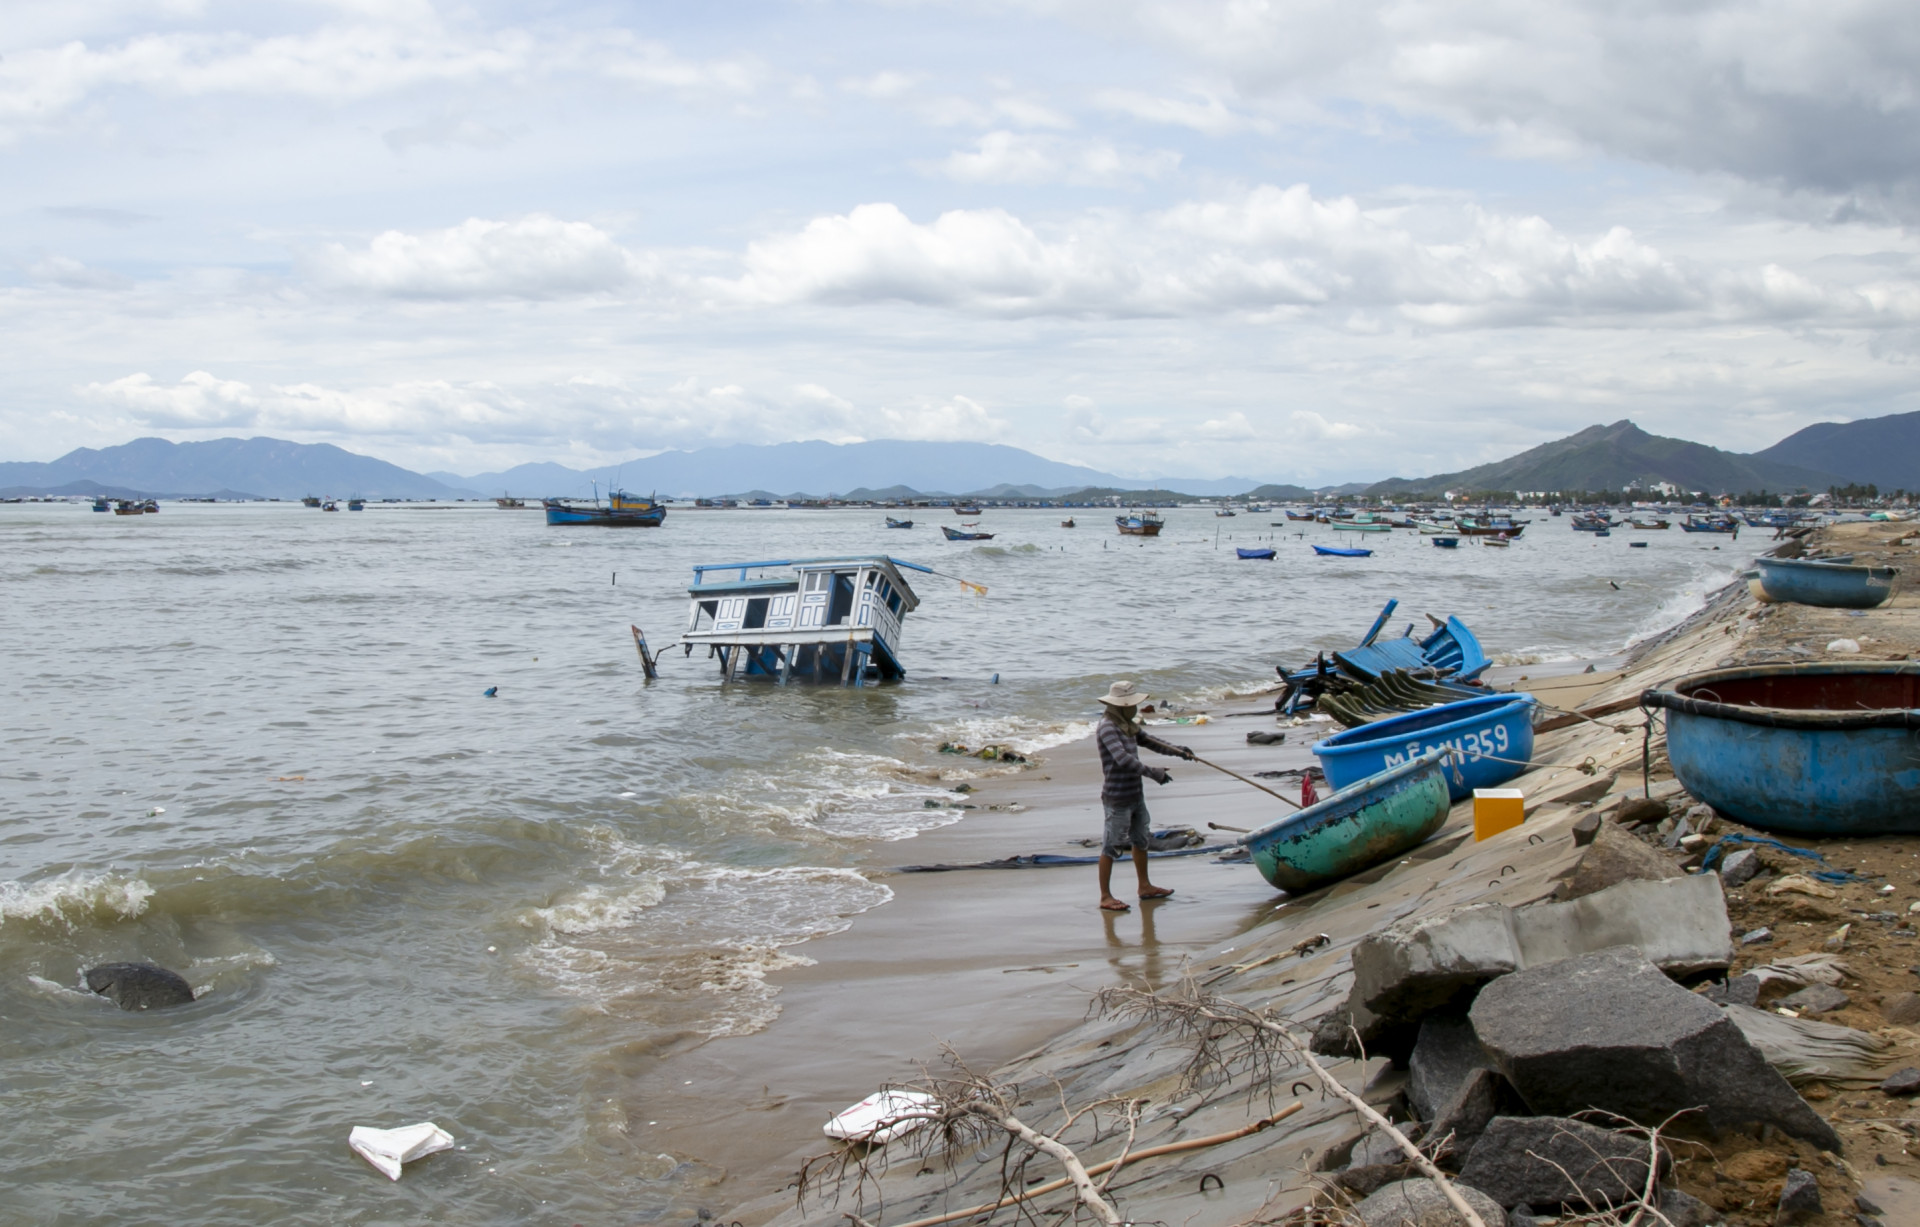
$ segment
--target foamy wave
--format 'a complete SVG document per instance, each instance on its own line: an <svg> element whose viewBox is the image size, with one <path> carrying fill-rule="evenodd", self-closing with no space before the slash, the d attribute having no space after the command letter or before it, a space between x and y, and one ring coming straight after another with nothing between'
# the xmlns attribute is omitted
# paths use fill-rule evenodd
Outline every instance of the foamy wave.
<svg viewBox="0 0 1920 1227"><path fill-rule="evenodd" d="M1091 736L1095 726L1093 721L1056 720L1050 721L1018 716L970 717L941 726L934 734L938 741L948 741L978 747L990 744L1005 744L1023 754L1030 755Z"/></svg>
<svg viewBox="0 0 1920 1227"><path fill-rule="evenodd" d="M1716 593L1735 580L1736 572L1732 567L1702 566L1680 590L1670 595L1638 624L1619 646L1624 647L1667 630L1703 609Z"/></svg>
<svg viewBox="0 0 1920 1227"><path fill-rule="evenodd" d="M588 934L632 924L637 913L659 904L665 895L665 886L656 878L649 877L621 891L596 884L586 886L567 899L547 906L529 909L520 919L522 924L564 935Z"/></svg>
<svg viewBox="0 0 1920 1227"><path fill-rule="evenodd" d="M1196 705L1243 699L1278 693L1281 688L1270 679L1255 679L1245 681L1205 686L1178 697L1176 701L1184 705Z"/></svg>
<svg viewBox="0 0 1920 1227"><path fill-rule="evenodd" d="M34 974L28 973L25 978L29 985L38 993L57 1000L83 1000L100 1003L111 1006L112 1002L107 998L87 990L61 984Z"/></svg>
<svg viewBox="0 0 1920 1227"><path fill-rule="evenodd" d="M794 770L730 787L705 791L687 800L710 822L730 829L757 826L791 836L796 830L842 838L894 840L908 838L920 832L958 820L954 812L925 806L926 800L944 797L939 769L915 768L897 758L822 749L799 758Z"/></svg>
<svg viewBox="0 0 1920 1227"><path fill-rule="evenodd" d="M71 870L63 874L34 882L0 881L0 927L10 922L59 924L69 929L92 921L134 919L143 914L154 894L153 888L140 878L90 871Z"/></svg>

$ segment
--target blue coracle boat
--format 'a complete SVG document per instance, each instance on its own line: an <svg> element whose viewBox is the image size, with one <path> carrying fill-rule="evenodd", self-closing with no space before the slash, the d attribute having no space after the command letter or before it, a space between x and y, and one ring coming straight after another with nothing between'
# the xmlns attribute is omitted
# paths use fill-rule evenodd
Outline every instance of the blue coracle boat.
<svg viewBox="0 0 1920 1227"><path fill-rule="evenodd" d="M1286 816L1241 838L1258 870L1271 885L1296 895L1358 872L1410 850L1431 836L1445 821L1451 803L1443 760L1448 752L1435 749L1337 791L1313 805Z"/></svg>
<svg viewBox="0 0 1920 1227"><path fill-rule="evenodd" d="M1432 542L1435 547L1446 549L1454 549L1458 547L1458 537L1437 536L1432 538Z"/></svg>
<svg viewBox="0 0 1920 1227"><path fill-rule="evenodd" d="M1324 556L1355 557L1370 557L1373 551L1369 549L1325 546L1317 544L1312 546L1316 554Z"/></svg>
<svg viewBox="0 0 1920 1227"><path fill-rule="evenodd" d="M1536 701L1530 694L1505 693L1467 699L1369 723L1341 732L1311 747L1333 788L1341 789L1436 750L1450 749L1453 753L1445 771L1452 801L1466 800L1476 788L1495 787L1520 774L1531 757L1534 741L1531 717Z"/></svg>
<svg viewBox="0 0 1920 1227"><path fill-rule="evenodd" d="M1275 550L1271 548L1236 548L1236 554L1241 559L1270 560L1275 559Z"/></svg>
<svg viewBox="0 0 1920 1227"><path fill-rule="evenodd" d="M1920 832L1920 756L1914 748L1920 733L1920 664L1897 662L1829 662L1722 669L1695 674L1642 694L1642 706L1666 709L1668 754L1676 777L1689 792L1735 819L1763 829L1821 837L1857 837Z"/></svg>
<svg viewBox="0 0 1920 1227"><path fill-rule="evenodd" d="M1867 609L1876 607L1891 598L1896 568L1853 565L1831 560L1785 559L1757 558L1754 569L1743 573L1752 594L1762 602L1793 603L1830 608Z"/></svg>

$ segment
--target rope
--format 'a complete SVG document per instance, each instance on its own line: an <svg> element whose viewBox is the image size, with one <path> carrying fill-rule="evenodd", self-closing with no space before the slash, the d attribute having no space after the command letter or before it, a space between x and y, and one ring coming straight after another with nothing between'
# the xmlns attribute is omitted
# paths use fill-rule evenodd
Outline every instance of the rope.
<svg viewBox="0 0 1920 1227"><path fill-rule="evenodd" d="M1824 864L1826 863L1824 855L1816 851L1794 847L1768 837L1730 833L1721 838L1702 860L1701 873L1711 872L1728 844L1744 844L1769 847ZM1862 876L1851 871L1829 870L1811 871L1808 876L1831 883L1865 880Z"/></svg>

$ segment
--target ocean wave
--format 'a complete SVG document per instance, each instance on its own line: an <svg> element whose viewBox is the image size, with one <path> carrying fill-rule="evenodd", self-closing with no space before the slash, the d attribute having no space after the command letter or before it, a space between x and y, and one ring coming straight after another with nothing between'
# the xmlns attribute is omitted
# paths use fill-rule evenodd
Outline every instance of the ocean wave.
<svg viewBox="0 0 1920 1227"><path fill-rule="evenodd" d="M1623 648L1672 628L1704 608L1715 595L1736 579L1736 570L1728 566L1703 565L1677 590L1667 596L1635 626L1619 646Z"/></svg>
<svg viewBox="0 0 1920 1227"><path fill-rule="evenodd" d="M1086 738L1092 734L1096 722L1090 720L1050 719L1017 715L969 717L943 724L928 735L901 734L914 739L963 744L976 748L992 744L1005 744L1024 755L1030 755Z"/></svg>
<svg viewBox="0 0 1920 1227"><path fill-rule="evenodd" d="M29 882L14 880L0 881L0 928L16 923L38 925L57 925L69 930L90 923L136 919L145 913L156 891L140 877L75 869L56 876Z"/></svg>

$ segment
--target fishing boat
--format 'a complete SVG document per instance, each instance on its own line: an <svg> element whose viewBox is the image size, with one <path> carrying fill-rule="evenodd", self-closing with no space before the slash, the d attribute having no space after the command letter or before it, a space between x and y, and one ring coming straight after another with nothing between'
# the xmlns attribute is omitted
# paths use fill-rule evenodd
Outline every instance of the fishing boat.
<svg viewBox="0 0 1920 1227"><path fill-rule="evenodd" d="M324 512L336 512L339 510L337 504L330 500L322 503L321 510Z"/></svg>
<svg viewBox="0 0 1920 1227"><path fill-rule="evenodd" d="M1334 521L1331 526L1336 531L1367 533L1383 533L1392 531L1390 525L1384 523L1349 521Z"/></svg>
<svg viewBox="0 0 1920 1227"><path fill-rule="evenodd" d="M363 498L355 497L348 500L348 511L353 512L363 511L365 506L365 501Z"/></svg>
<svg viewBox="0 0 1920 1227"><path fill-rule="evenodd" d="M1648 543L1644 541L1634 541L1629 543L1629 548L1640 549L1648 548Z"/></svg>
<svg viewBox="0 0 1920 1227"><path fill-rule="evenodd" d="M525 501L521 499L502 496L494 500L498 509L507 510L525 509Z"/></svg>
<svg viewBox="0 0 1920 1227"><path fill-rule="evenodd" d="M1666 530L1670 528L1670 521L1663 519L1656 519L1651 522L1644 522L1636 518L1628 521L1631 528L1638 530Z"/></svg>
<svg viewBox="0 0 1920 1227"><path fill-rule="evenodd" d="M1610 528L1602 527L1595 530L1593 534L1596 538L1606 537L1610 537Z"/></svg>
<svg viewBox="0 0 1920 1227"><path fill-rule="evenodd" d="M1118 530L1122 535L1158 536L1164 525L1162 520L1154 512L1147 511L1116 516L1115 519Z"/></svg>
<svg viewBox="0 0 1920 1227"><path fill-rule="evenodd" d="M652 498L642 499L622 491L610 490L605 504L597 500L587 503L561 498L542 499L547 525L554 526L592 525L615 527L657 527L663 523L667 510L665 505Z"/></svg>
<svg viewBox="0 0 1920 1227"><path fill-rule="evenodd" d="M309 508L318 508L322 506L322 501L319 497L310 495L302 497L301 501L302 505Z"/></svg>
<svg viewBox="0 0 1920 1227"><path fill-rule="evenodd" d="M901 520L891 517L886 517L885 522L886 529L909 529L913 528L914 524L912 520Z"/></svg>
<svg viewBox="0 0 1920 1227"><path fill-rule="evenodd" d="M1351 557L1371 557L1372 549L1328 546L1315 544L1311 547L1317 555L1324 556Z"/></svg>
<svg viewBox="0 0 1920 1227"><path fill-rule="evenodd" d="M1338 733L1312 746L1332 787L1341 789L1435 750L1451 750L1446 776L1451 799L1457 802L1471 796L1474 789L1496 787L1525 771L1534 742L1531 716L1536 700L1529 694L1499 693L1468 699L1370 723Z"/></svg>
<svg viewBox="0 0 1920 1227"><path fill-rule="evenodd" d="M1434 536L1431 543L1438 548L1451 549L1457 548L1459 541L1458 537L1448 536Z"/></svg>
<svg viewBox="0 0 1920 1227"><path fill-rule="evenodd" d="M127 500L122 500L115 503L113 510L114 515L140 515L145 513L145 506L138 502Z"/></svg>
<svg viewBox="0 0 1920 1227"><path fill-rule="evenodd" d="M968 504L968 505L955 506L953 510L957 516L979 516L983 514L982 509L977 505Z"/></svg>
<svg viewBox="0 0 1920 1227"><path fill-rule="evenodd" d="M1271 560L1275 559L1276 551L1272 548L1244 548L1236 547L1236 554L1241 559Z"/></svg>
<svg viewBox="0 0 1920 1227"><path fill-rule="evenodd" d="M990 540L994 539L995 534L989 533L962 531L946 525L940 525L941 529L946 539L950 541L971 541Z"/></svg>
<svg viewBox="0 0 1920 1227"><path fill-rule="evenodd" d="M1761 602L1798 604L1830 608L1871 609L1885 603L1892 596L1896 567L1853 565L1835 560L1763 558L1755 560L1754 569L1742 573L1752 595Z"/></svg>
<svg viewBox="0 0 1920 1227"><path fill-rule="evenodd" d="M1313 512L1296 512L1289 509L1284 512L1286 519L1293 522L1314 522L1317 517Z"/></svg>
<svg viewBox="0 0 1920 1227"><path fill-rule="evenodd" d="M1453 524L1434 521L1427 521L1415 520L1414 525L1422 535L1457 535L1457 529Z"/></svg>
<svg viewBox="0 0 1920 1227"><path fill-rule="evenodd" d="M1069 529L1077 527L1074 518L1070 517L1068 519L1061 521L1060 527Z"/></svg>
<svg viewBox="0 0 1920 1227"><path fill-rule="evenodd" d="M1702 518L1691 516L1681 522L1680 527L1686 533L1720 533L1737 535L1739 522L1727 517Z"/></svg>
<svg viewBox="0 0 1920 1227"><path fill-rule="evenodd" d="M1668 755L1675 775L1687 791L1735 820L1768 830L1831 838L1920 833L1920 773L1914 770L1914 741L1920 729L1920 664L1897 662L1824 662L1740 667L1698 673L1642 694L1642 707L1665 709Z"/></svg>
<svg viewBox="0 0 1920 1227"><path fill-rule="evenodd" d="M1271 507L1265 505L1249 504L1245 510L1250 514L1267 514L1271 513Z"/></svg>
<svg viewBox="0 0 1920 1227"><path fill-rule="evenodd" d="M103 495L93 497L91 509L93 512L104 513L111 511L110 499Z"/></svg>
<svg viewBox="0 0 1920 1227"><path fill-rule="evenodd" d="M1240 838L1259 873L1275 888L1297 895L1351 875L1403 854L1422 843L1445 823L1451 798L1443 764L1448 752L1434 749L1336 791L1311 806L1285 816Z"/></svg>
<svg viewBox="0 0 1920 1227"><path fill-rule="evenodd" d="M899 657L903 619L919 604L902 571L932 574L931 568L882 555L696 565L690 593L689 622L681 640L687 651L705 643L711 659L718 659L723 680L749 679L833 681L856 687L905 676Z"/></svg>
<svg viewBox="0 0 1920 1227"><path fill-rule="evenodd" d="M150 498L142 502L142 508L143 514L157 514L161 511L157 500Z"/></svg>
<svg viewBox="0 0 1920 1227"><path fill-rule="evenodd" d="M1507 548L1511 543L1510 538L1503 534L1502 535L1483 537L1479 538L1480 544L1486 547L1492 547Z"/></svg>
<svg viewBox="0 0 1920 1227"><path fill-rule="evenodd" d="M1501 520L1481 521L1470 518L1463 518L1457 521L1457 532L1463 536L1491 537L1495 536L1516 537L1521 535L1529 521L1519 521Z"/></svg>

